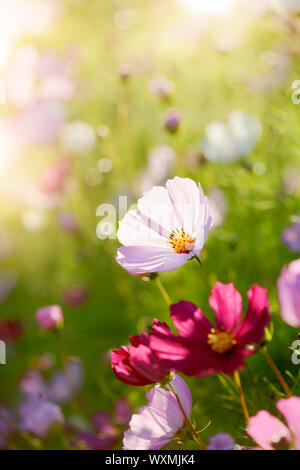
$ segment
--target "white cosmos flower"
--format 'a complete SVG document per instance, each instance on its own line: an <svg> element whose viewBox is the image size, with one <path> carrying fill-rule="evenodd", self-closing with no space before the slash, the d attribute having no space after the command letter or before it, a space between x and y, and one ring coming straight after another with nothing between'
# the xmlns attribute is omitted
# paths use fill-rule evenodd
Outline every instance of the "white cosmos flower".
<svg viewBox="0 0 300 470"><path fill-rule="evenodd" d="M165 187L155 186L138 200L138 210L130 210L120 222L117 237L124 246L120 247L117 254L117 262L125 269L135 275L173 270L181 266L194 256L200 254L206 240L212 221L208 201L200 185L188 178L176 177L168 180Z"/></svg>
<svg viewBox="0 0 300 470"><path fill-rule="evenodd" d="M202 142L202 150L206 158L209 160L217 162L231 162L243 157L249 153L254 149L257 142L261 136L262 130L260 122L256 116L237 110L230 114L226 123L219 121L213 121L205 129L206 138Z"/></svg>

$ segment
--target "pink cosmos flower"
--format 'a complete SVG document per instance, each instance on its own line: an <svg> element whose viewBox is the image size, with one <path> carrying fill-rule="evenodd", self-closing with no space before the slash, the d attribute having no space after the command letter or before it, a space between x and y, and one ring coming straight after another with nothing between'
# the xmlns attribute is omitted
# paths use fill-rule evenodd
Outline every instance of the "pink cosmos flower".
<svg viewBox="0 0 300 470"><path fill-rule="evenodd" d="M174 270L181 266L196 255L200 254L206 240L212 221L207 200L200 185L187 178L176 177L167 181L166 187L155 186L149 191L144 193L143 197L138 200L138 210L130 210L120 222L117 235L120 242L124 245L118 249L117 262L125 269L135 275L139 275Z"/></svg>
<svg viewBox="0 0 300 470"><path fill-rule="evenodd" d="M133 415L129 424L129 429L124 433L123 446L123 450L155 450L163 447L172 440L184 425L184 416L174 395L169 386L167 386L168 390L158 387L154 387L147 394L148 404L139 409L139 413ZM176 391L186 415L190 418L192 407L192 398L188 387L184 381L179 376L174 375L171 383Z"/></svg>
<svg viewBox="0 0 300 470"><path fill-rule="evenodd" d="M276 406L285 419L287 426L280 420L265 410L261 410L254 416L250 417L246 431L249 436L257 443L260 448L267 450L300 450L300 397L293 396L286 399L281 399L277 402Z"/></svg>
<svg viewBox="0 0 300 470"><path fill-rule="evenodd" d="M242 311L242 298L239 292L235 289L233 284L223 284L217 281L209 299L209 303L215 314L216 326L211 323L197 306L190 302L182 301L170 307L172 320L180 336L176 335L167 327L151 333L149 343L151 348L159 358L163 360L164 365L180 371L189 376L202 375L208 375L219 372L230 375L235 371L243 368L245 359L250 355L256 352L256 348L248 346L260 341L263 335L265 326L270 322L269 307L266 290L257 285L253 285L247 294L249 302L245 316L241 319Z"/></svg>
<svg viewBox="0 0 300 470"><path fill-rule="evenodd" d="M279 278L277 282L278 297L280 306L280 311L282 319L288 324L294 327L300 327L300 259L298 259L293 261L286 266L284 266L282 270Z"/></svg>
<svg viewBox="0 0 300 470"><path fill-rule="evenodd" d="M170 370L162 366L160 361L153 353L149 347L149 335L143 331L139 336L130 336L131 347L123 346L118 350L111 350L111 363L115 376L121 381L130 385L142 386L150 384L154 384L162 381L170 372ZM154 331L159 330L165 326L155 319L154 318L152 330Z"/></svg>
<svg viewBox="0 0 300 470"><path fill-rule="evenodd" d="M38 309L36 313L36 320L39 327L43 330L53 330L62 326L63 322L63 315L61 307L58 305L52 305L54 306L49 306Z"/></svg>

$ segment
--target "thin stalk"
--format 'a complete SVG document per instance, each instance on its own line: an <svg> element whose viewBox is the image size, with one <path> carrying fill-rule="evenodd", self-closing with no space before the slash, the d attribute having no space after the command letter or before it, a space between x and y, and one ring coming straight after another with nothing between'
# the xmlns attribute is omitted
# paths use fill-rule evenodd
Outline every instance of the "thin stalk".
<svg viewBox="0 0 300 470"><path fill-rule="evenodd" d="M243 392L239 374L240 373L236 370L233 375L237 388L241 405L242 410L246 421L247 424L249 419L249 414L246 403L245 397Z"/></svg>
<svg viewBox="0 0 300 470"><path fill-rule="evenodd" d="M291 390L290 389L282 375L274 362L268 352L266 347L265 346L261 349L267 361L278 380L286 394L290 397L292 394Z"/></svg>
<svg viewBox="0 0 300 470"><path fill-rule="evenodd" d="M197 260L199 264L205 281L209 288L210 290L212 287L209 280L203 264L199 257L195 255L195 259Z"/></svg>
<svg viewBox="0 0 300 470"><path fill-rule="evenodd" d="M251 382L256 392L257 397L259 402L259 405L262 410L263 407L263 403L261 395L257 386L256 380L255 379L251 371L251 370L247 364L246 367L246 368Z"/></svg>
<svg viewBox="0 0 300 470"><path fill-rule="evenodd" d="M159 277L157 276L155 279L157 286L163 297L168 306L171 304L171 300Z"/></svg>
<svg viewBox="0 0 300 470"><path fill-rule="evenodd" d="M198 444L202 450L207 450L207 449L204 443L200 437L197 434L193 425L190 420L186 414L184 409L181 403L178 395L175 389L171 383L169 383L169 385L177 401L183 415L186 423L192 433L193 436L195 440Z"/></svg>

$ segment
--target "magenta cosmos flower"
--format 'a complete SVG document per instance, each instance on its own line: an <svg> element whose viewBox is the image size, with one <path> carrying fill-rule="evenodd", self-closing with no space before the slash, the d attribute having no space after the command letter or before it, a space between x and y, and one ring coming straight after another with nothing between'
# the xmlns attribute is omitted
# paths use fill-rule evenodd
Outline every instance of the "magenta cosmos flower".
<svg viewBox="0 0 300 470"><path fill-rule="evenodd" d="M261 410L254 416L250 418L246 432L256 443L261 448L267 450L300 450L300 397L293 396L286 399L281 399L277 402L276 406L285 419L287 426L280 420L265 410Z"/></svg>
<svg viewBox="0 0 300 470"><path fill-rule="evenodd" d="M173 439L183 426L185 420L183 414L175 397L169 386L167 386L168 390L158 387L154 387L147 394L148 404L139 409L139 413L133 415L129 424L129 429L124 433L123 450L154 450L162 448ZM189 389L184 381L175 374L171 382L177 394L187 417L190 417L192 408L192 398Z"/></svg>
<svg viewBox="0 0 300 470"><path fill-rule="evenodd" d="M189 376L202 375L207 375L219 372L230 375L236 370L243 368L245 359L256 351L255 347L250 348L249 345L259 342L263 335L265 326L269 323L270 319L268 308L267 290L257 285L253 285L247 294L249 302L245 316L241 319L242 311L242 298L239 292L235 289L233 284L223 284L217 281L209 299L209 303L215 314L216 326L211 323L197 306L190 302L182 301L171 306L171 316L179 335L175 335L167 326L151 333L149 343L151 348L159 358L163 360L164 365L180 371Z"/></svg>
<svg viewBox="0 0 300 470"><path fill-rule="evenodd" d="M124 245L118 249L117 260L120 265L134 275L174 270L181 266L194 256L200 254L206 240L212 221L207 200L200 185L187 178L176 177L167 181L166 187L155 186L149 191L144 193L143 197L138 200L138 210L130 210L120 223L117 235L120 242Z"/></svg>
<svg viewBox="0 0 300 470"><path fill-rule="evenodd" d="M118 350L111 350L111 365L116 377L121 381L130 385L142 386L161 382L170 373L170 369L162 366L161 362L154 354L149 347L149 335L143 331L139 336L130 336L131 347L123 346ZM154 331L164 330L165 326L155 319L154 318L152 329Z"/></svg>
<svg viewBox="0 0 300 470"><path fill-rule="evenodd" d="M279 278L277 282L278 297L280 305L280 311L282 319L288 324L294 327L300 327L300 259L292 261L289 265L283 267Z"/></svg>

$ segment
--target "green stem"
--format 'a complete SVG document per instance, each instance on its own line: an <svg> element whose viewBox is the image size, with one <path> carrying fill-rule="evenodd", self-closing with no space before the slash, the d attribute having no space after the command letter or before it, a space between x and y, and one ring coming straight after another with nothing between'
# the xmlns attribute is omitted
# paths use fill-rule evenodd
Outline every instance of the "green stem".
<svg viewBox="0 0 300 470"><path fill-rule="evenodd" d="M242 388L240 379L239 372L236 370L233 375L234 375L234 379L236 384L240 400L242 409L246 422L247 424L249 419L249 415L248 411L244 394Z"/></svg>
<svg viewBox="0 0 300 470"><path fill-rule="evenodd" d="M155 279L157 286L163 297L168 306L171 304L171 300L159 277L157 276Z"/></svg>
<svg viewBox="0 0 300 470"><path fill-rule="evenodd" d="M204 443L200 437L197 434L193 425L190 420L186 414L184 409L181 403L178 395L175 389L171 383L169 383L169 385L177 401L182 413L184 417L184 419L192 434L195 440L198 444L202 450L207 450L207 449Z"/></svg>
<svg viewBox="0 0 300 470"><path fill-rule="evenodd" d="M285 380L274 362L268 352L266 346L263 346L261 350L265 356L267 361L278 380L286 394L290 397L292 394L292 393Z"/></svg>
<svg viewBox="0 0 300 470"><path fill-rule="evenodd" d="M196 256L194 256L196 260L197 260L199 264L204 278L210 290L211 288L212 290L212 287L209 280L203 264L198 256L194 255Z"/></svg>

